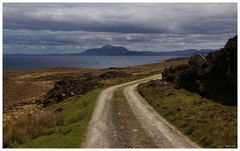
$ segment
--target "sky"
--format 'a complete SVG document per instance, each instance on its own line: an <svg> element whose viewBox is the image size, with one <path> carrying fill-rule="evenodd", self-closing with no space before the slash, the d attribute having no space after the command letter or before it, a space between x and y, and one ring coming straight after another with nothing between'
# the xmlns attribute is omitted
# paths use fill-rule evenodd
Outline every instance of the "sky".
<svg viewBox="0 0 240 151"><path fill-rule="evenodd" d="M3 3L3 48L5 54L25 53L26 54L71 53L81 52L87 49L101 47L107 44L126 47L130 50L139 51L169 51L191 49L218 49L224 46L227 40L237 34L237 3L141 3L122 4L101 3L96 4L78 3Z"/></svg>

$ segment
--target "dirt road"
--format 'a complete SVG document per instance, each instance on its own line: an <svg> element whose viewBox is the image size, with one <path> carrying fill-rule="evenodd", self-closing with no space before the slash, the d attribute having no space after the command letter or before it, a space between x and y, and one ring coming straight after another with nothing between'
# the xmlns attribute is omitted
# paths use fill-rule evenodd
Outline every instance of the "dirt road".
<svg viewBox="0 0 240 151"><path fill-rule="evenodd" d="M144 148L142 147L153 148L157 147L166 148L179 148L198 147L198 145L193 142L175 128L165 120L157 113L154 110L137 92L136 89L137 85L144 82L155 79L160 79L162 75L158 74L153 76L142 79L110 87L102 91L98 98L96 102L95 109L93 113L92 118L90 122L88 131L86 139L84 146L90 148L138 148L136 147ZM113 95L116 91L120 91L119 89L124 90L124 94L121 98L117 99L113 99Z"/></svg>

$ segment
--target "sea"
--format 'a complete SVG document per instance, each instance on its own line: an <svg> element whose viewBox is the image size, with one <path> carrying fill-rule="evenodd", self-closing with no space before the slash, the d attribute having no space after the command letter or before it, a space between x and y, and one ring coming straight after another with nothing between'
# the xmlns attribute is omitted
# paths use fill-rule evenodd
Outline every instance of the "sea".
<svg viewBox="0 0 240 151"><path fill-rule="evenodd" d="M167 59L177 57L175 56L95 56L63 55L8 55L4 54L3 57L3 69L5 70L16 69L32 69L36 68L55 67L71 67L92 68L99 68L120 67L125 67L138 65L154 63L161 62Z"/></svg>

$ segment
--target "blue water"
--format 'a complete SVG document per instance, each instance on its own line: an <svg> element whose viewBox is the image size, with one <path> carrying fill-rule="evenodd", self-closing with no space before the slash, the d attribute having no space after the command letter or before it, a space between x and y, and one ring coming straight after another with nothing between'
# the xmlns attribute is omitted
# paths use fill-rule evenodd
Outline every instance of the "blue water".
<svg viewBox="0 0 240 151"><path fill-rule="evenodd" d="M122 67L138 65L152 63L163 61L163 60L174 57L175 56L86 56L56 55L3 55L3 67L5 70L8 69L26 69L48 67L73 67L94 68L101 68L118 67Z"/></svg>

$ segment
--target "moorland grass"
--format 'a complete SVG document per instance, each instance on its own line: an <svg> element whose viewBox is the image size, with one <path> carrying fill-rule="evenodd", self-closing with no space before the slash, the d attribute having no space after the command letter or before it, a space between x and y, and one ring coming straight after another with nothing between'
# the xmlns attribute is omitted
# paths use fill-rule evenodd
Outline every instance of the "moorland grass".
<svg viewBox="0 0 240 151"><path fill-rule="evenodd" d="M193 140L203 147L237 147L237 106L227 106L217 103L212 100L204 98L197 94L196 93L192 93L182 89L176 89L170 84L158 86L150 86L147 83L139 85L138 90L140 93L146 100L156 111L179 129L185 134L189 136Z"/></svg>
<svg viewBox="0 0 240 151"><path fill-rule="evenodd" d="M82 96L64 101L60 103L53 106L51 106L47 109L45 110L55 110L59 108L61 108L64 110L60 113L63 119L63 123L60 125L58 125L48 129L48 132L44 135L35 138L24 143L18 145L17 147L24 148L74 148L81 147L82 143L83 143L89 121L90 121L94 106L96 99L98 95L102 89L96 89Z"/></svg>
<svg viewBox="0 0 240 151"><path fill-rule="evenodd" d="M57 113L51 112L40 112L40 114L34 115L29 115L13 121L8 121L4 122L3 135L3 147L13 147L18 144L20 144L34 138L38 137L38 136L47 134L49 128L59 125L61 125L63 121L61 115Z"/></svg>

